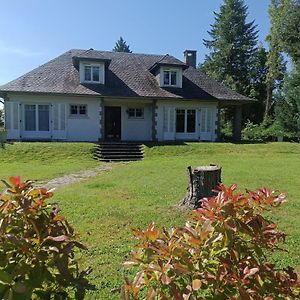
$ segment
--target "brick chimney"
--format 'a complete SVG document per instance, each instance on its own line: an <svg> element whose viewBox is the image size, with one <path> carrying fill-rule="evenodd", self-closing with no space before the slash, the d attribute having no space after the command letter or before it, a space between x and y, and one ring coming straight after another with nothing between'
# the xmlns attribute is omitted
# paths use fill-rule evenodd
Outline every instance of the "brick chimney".
<svg viewBox="0 0 300 300"><path fill-rule="evenodd" d="M196 61L197 51L195 50L185 50L184 53L184 62L188 65L194 68L196 68Z"/></svg>

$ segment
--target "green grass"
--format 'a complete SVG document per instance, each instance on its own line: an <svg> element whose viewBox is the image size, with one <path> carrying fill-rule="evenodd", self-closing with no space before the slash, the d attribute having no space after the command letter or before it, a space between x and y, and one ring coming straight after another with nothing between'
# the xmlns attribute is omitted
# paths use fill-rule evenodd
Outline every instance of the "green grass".
<svg viewBox="0 0 300 300"><path fill-rule="evenodd" d="M279 228L285 230L289 235L285 247L290 251L274 255L272 259L276 260L280 266L293 265L300 265L300 254L298 250L300 243L300 145L291 143L246 144L186 143L188 144L159 146L149 144L145 149L145 159L140 162L114 164L113 170L79 183L57 189L53 202L59 202L63 213L80 233L83 241L90 249L82 255L82 265L92 266L94 270L90 277L98 289L88 295L86 299L119 299L118 293L112 294L111 289L120 287L124 273L122 263L135 242L132 236L131 228L135 227L144 228L153 221L159 226L182 225L187 215L176 206L185 194L187 183L186 167L190 165L194 167L212 163L222 165L222 180L226 185L237 183L241 190L248 188L252 189L267 186L289 193L289 202L271 216L279 224ZM74 167L73 162L86 164L91 166L95 164L89 155L92 144L73 144L33 143L31 144L13 144L5 149L7 157L14 156L16 165L21 167L14 172L28 178L35 172L41 177L44 173L48 176L55 175L55 168L53 164L57 160L58 173L68 172L66 164ZM34 168L27 170L23 165L31 158L33 166L40 166L38 171ZM56 159L48 155L47 147L54 147L51 152L58 152ZM1 174L7 174L9 165L6 161L5 169L1 169ZM1 168L4 160L1 154ZM70 145L78 147L75 151ZM23 159L19 158L20 154L24 154ZM36 153L33 158L31 152ZM42 157L44 162L40 165ZM78 153L78 159L74 152ZM70 158L64 159L64 155Z"/></svg>
<svg viewBox="0 0 300 300"><path fill-rule="evenodd" d="M22 177L37 181L45 180L63 175L67 173L76 172L85 169L95 167L95 162L92 158L92 152L95 144L89 143L46 143L39 142L33 143L17 142L15 143L5 143L2 148L0 144L0 179L4 179L10 176L21 175Z"/></svg>
<svg viewBox="0 0 300 300"><path fill-rule="evenodd" d="M124 272L122 262L135 242L132 237L131 228L136 227L144 228L153 221L160 226L182 225L186 215L175 207L185 194L187 184L186 167L190 165L195 166L214 163L222 166L222 176L224 184L238 183L240 189L248 188L252 189L267 186L289 192L289 202L272 217L279 223L279 227L287 231L289 235L286 247L290 252L277 254L273 257L282 266L289 264L295 266L300 264L300 257L297 245L300 245L300 222L299 218L300 208L300 144L278 143L246 145L199 143L189 143L185 145L150 146L145 149L146 158L141 162L117 164L112 171L84 182L59 189L56 194L55 198L61 205L65 214L81 233L82 239L88 245L89 251L82 257L84 265L92 265L94 269L91 278L99 290L90 294L88 299L119 299L118 294L111 294L110 290L120 286Z"/></svg>

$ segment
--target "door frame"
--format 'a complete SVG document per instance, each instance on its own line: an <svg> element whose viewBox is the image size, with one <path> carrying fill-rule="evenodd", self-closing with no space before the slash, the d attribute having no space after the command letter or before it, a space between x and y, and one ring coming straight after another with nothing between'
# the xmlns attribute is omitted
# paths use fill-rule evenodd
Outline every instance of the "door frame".
<svg viewBox="0 0 300 300"><path fill-rule="evenodd" d="M122 107L120 106L104 106L104 140L111 141L121 141L122 137ZM107 131L109 122L108 124L107 122L116 120L116 119L112 120L108 120L107 115L107 111L110 110L115 110L116 116L114 117L118 119L119 124L116 134L120 137L114 137L116 136L111 137L107 136L110 134Z"/></svg>
<svg viewBox="0 0 300 300"><path fill-rule="evenodd" d="M38 139L42 140L43 139L48 140L52 138L52 108L50 103L35 103L31 102L29 103L23 103L22 106L22 138L25 139L31 139L33 140ZM49 130L47 131L42 131L38 130L38 120L39 122L38 107L40 105L47 105L49 108L48 113L49 111ZM35 105L35 110L36 126L36 130L33 131L25 130L26 123L25 112L25 106L27 105Z"/></svg>

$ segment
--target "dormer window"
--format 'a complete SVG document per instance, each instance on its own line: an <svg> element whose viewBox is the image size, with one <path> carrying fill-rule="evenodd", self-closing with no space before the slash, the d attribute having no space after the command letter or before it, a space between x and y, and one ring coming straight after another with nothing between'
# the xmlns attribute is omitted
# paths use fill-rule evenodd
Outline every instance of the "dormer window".
<svg viewBox="0 0 300 300"><path fill-rule="evenodd" d="M172 86L176 86L177 84L177 72L175 71L171 71L165 70L163 73L164 84L165 86L169 85Z"/></svg>
<svg viewBox="0 0 300 300"><path fill-rule="evenodd" d="M83 83L97 83L104 84L104 71L105 73L104 63L84 62L80 62L80 82Z"/></svg>
<svg viewBox="0 0 300 300"><path fill-rule="evenodd" d="M160 66L160 86L165 87L172 87L181 88L182 86L182 69L180 68L170 67L166 66L162 66L161 68Z"/></svg>
<svg viewBox="0 0 300 300"><path fill-rule="evenodd" d="M92 66L86 65L84 67L84 80L87 82L99 82L100 74L100 67L95 65L90 65Z"/></svg>

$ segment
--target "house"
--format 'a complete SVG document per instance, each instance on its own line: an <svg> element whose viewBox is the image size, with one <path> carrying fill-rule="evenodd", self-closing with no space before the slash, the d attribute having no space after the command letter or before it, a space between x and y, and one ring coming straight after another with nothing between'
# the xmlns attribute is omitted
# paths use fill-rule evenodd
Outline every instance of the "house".
<svg viewBox="0 0 300 300"><path fill-rule="evenodd" d="M0 87L0 96L4 98L5 106L5 123L8 139L15 140L105 141L172 141L176 140L213 141L218 139L219 109L230 106L235 107L234 137L239 140L241 130L241 107L252 100L221 85L196 69L196 51L188 50L184 51L184 62L169 55L154 55L90 50L71 50L22 76Z"/></svg>

